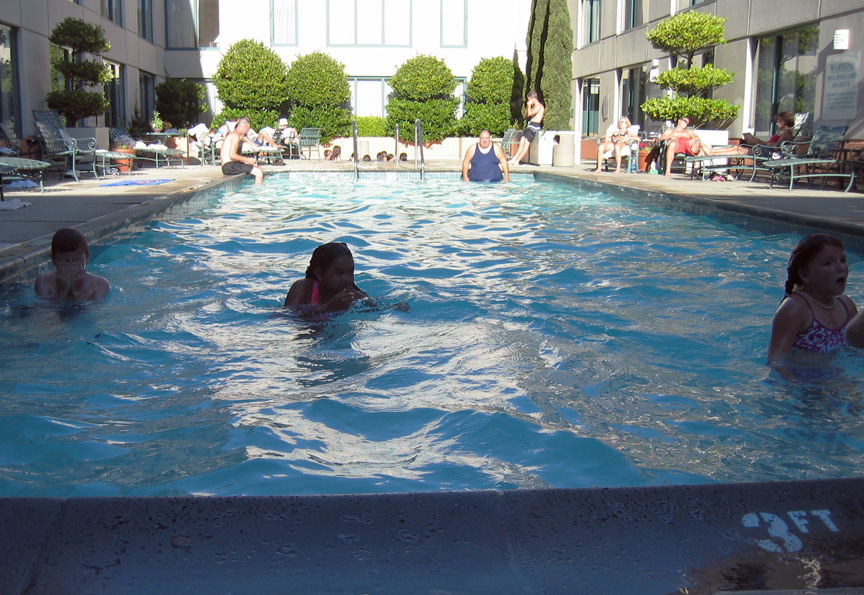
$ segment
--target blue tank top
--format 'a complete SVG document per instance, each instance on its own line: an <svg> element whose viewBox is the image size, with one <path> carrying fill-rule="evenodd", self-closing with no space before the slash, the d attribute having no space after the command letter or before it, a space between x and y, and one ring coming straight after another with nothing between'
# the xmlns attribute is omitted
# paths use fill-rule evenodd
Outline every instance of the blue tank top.
<svg viewBox="0 0 864 595"><path fill-rule="evenodd" d="M475 149L474 154L471 160L471 167L468 173L469 180L481 182L499 182L503 180L503 175L499 166L499 160L495 153L495 146L491 144L488 153L484 154L481 151L478 143Z"/></svg>

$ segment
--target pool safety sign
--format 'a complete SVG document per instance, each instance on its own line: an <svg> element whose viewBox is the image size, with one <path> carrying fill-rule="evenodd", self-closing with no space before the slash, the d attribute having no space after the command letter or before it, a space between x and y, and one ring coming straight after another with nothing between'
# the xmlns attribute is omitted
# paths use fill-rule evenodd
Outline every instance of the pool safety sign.
<svg viewBox="0 0 864 595"><path fill-rule="evenodd" d="M830 120L850 120L856 118L857 110L858 86L860 66L860 52L847 52L827 57L822 107L822 118Z"/></svg>

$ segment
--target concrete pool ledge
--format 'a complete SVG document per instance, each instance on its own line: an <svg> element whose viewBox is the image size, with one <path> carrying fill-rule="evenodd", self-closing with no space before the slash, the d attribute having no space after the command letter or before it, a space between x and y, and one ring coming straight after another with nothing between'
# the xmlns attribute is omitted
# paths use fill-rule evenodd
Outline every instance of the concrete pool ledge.
<svg viewBox="0 0 864 595"><path fill-rule="evenodd" d="M621 488L448 492L335 496L0 499L1 549L5 562L0 584L2 593L242 593L265 592L318 593L609 593L653 594L767 590L792 593L860 593L864 586L864 478L814 481Z"/></svg>

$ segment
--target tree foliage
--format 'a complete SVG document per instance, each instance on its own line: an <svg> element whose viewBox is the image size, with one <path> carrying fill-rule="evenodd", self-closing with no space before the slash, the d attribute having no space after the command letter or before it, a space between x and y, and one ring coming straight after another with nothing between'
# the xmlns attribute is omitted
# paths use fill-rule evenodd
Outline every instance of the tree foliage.
<svg viewBox="0 0 864 595"><path fill-rule="evenodd" d="M413 142L415 120L420 119L422 123L424 142L438 142L453 133L456 127L456 120L455 116L459 101L452 94L458 84L444 61L433 56L419 55L404 63L396 72L390 82L393 91L387 106L387 122L389 134L394 134L397 123L399 127L400 139L406 142Z"/></svg>
<svg viewBox="0 0 864 595"><path fill-rule="evenodd" d="M473 70L471 78L467 86L468 98L465 108L465 114L461 123L462 133L471 136L478 136L485 128L494 136L501 136L511 124L510 102L515 72L513 61L505 57L483 59Z"/></svg>
<svg viewBox="0 0 864 595"><path fill-rule="evenodd" d="M724 36L724 24L727 19L691 10L687 12L679 13L663 21L645 34L655 48L673 55L685 55L687 68L678 66L659 75L657 81L659 87L673 91L672 96L650 99L641 105L641 109L654 120L668 120L675 121L682 117L688 117L692 125L698 127L710 122L717 126L726 125L737 116L739 107L724 100L709 98L710 92L732 81L735 74L708 64L701 68L693 66L693 57L698 52L726 42Z"/></svg>
<svg viewBox="0 0 864 595"><path fill-rule="evenodd" d="M155 87L156 99L156 109L164 120L180 128L188 128L196 123L200 114L207 111L206 96L206 91L203 85L198 84L182 79L169 78Z"/></svg>
<svg viewBox="0 0 864 595"><path fill-rule="evenodd" d="M60 22L51 33L49 40L54 44L71 50L72 60L67 62L60 53L52 63L53 68L64 76L68 88L52 90L45 97L46 105L65 117L68 125L74 126L78 119L105 114L109 106L108 101L101 92L86 89L112 80L113 76L108 66L101 63L101 53L110 49L110 44L105 37L105 33L102 27L69 17ZM86 54L93 55L94 61L85 59Z"/></svg>
<svg viewBox="0 0 864 595"><path fill-rule="evenodd" d="M288 84L287 67L278 55L260 42L247 39L233 44L219 63L213 79L220 99L227 107L253 111L266 110L279 110L288 98Z"/></svg>
<svg viewBox="0 0 864 595"><path fill-rule="evenodd" d="M573 36L568 5L566 0L534 0L529 25L525 94L532 90L537 92L546 108L544 127L559 130L567 130L571 129L572 91L572 68Z"/></svg>

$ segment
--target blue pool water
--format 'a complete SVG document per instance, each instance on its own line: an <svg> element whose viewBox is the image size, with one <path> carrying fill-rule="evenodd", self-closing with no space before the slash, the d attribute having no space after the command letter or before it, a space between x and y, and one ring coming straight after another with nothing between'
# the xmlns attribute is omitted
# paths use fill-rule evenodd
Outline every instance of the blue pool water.
<svg viewBox="0 0 864 595"><path fill-rule="evenodd" d="M771 316L781 297L785 263L798 235L767 236L713 220L619 199L607 193L525 180L508 185L468 185L456 180L369 180L293 175L199 201L188 218L158 222L95 251L89 269L110 279L114 289L105 303L69 308L36 299L28 285L5 296L0 331L4 351L0 368L0 496L308 494L640 485L859 476L864 459L860 352L850 348L832 356L801 358L798 376L786 378L763 366ZM332 240L347 242L355 254L358 286L384 302L383 309L359 309L318 324L284 314L279 307L290 284L302 276L315 245ZM853 255L848 293L859 301L860 258ZM385 307L400 300L411 304L408 313Z"/></svg>

